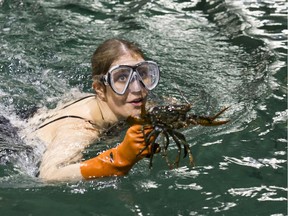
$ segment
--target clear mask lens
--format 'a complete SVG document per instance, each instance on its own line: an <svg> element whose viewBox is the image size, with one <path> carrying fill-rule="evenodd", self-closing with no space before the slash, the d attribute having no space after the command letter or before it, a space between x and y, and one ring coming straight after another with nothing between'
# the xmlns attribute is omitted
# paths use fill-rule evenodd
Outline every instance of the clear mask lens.
<svg viewBox="0 0 288 216"><path fill-rule="evenodd" d="M136 69L136 72L137 70L139 77L140 75L141 80L144 85L148 90L153 90L151 89L155 88L158 83L159 79L159 69L157 65L158 64L154 64L147 62L144 63L139 65Z"/></svg>
<svg viewBox="0 0 288 216"><path fill-rule="evenodd" d="M131 77L131 72L133 72L131 68L124 67L120 67L116 69L112 71L111 70L110 79L110 83L112 88L115 92L119 94L123 94L124 93L126 89L129 84L129 81Z"/></svg>
<svg viewBox="0 0 288 216"><path fill-rule="evenodd" d="M113 90L118 94L124 94L129 86L132 85L134 86L131 90L135 91L134 87L141 90L141 83L146 89L150 90L154 89L157 85L159 80L159 69L156 63L154 62L149 61L145 61L138 64L139 65L131 66L122 65L112 68L108 73L108 82Z"/></svg>

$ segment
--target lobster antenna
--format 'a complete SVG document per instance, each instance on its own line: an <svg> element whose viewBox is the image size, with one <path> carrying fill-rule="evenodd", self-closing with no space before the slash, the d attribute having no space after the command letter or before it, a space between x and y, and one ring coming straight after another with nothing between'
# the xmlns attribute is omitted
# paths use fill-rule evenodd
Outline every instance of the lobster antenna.
<svg viewBox="0 0 288 216"><path fill-rule="evenodd" d="M178 84L174 83L173 84L174 88L176 88L179 92L180 94L187 104L191 104L190 103L184 95L182 91L180 89Z"/></svg>

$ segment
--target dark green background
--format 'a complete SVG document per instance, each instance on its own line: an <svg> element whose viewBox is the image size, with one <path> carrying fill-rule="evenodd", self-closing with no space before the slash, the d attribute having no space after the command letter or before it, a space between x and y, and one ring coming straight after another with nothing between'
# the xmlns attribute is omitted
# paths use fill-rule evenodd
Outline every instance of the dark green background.
<svg viewBox="0 0 288 216"><path fill-rule="evenodd" d="M183 131L190 145L196 161L196 168L187 167L188 159L181 159L180 169L170 171L160 155L155 156L152 170L148 170L148 161L140 161L126 177L101 179L89 182L83 182L45 185L33 177L38 167L34 162L38 160L40 155L22 154L14 154L7 163L0 166L0 215L186 215L286 215L287 199L287 67L286 62L287 4L284 0L272 1L257 0L235 1L222 0L196 5L198 1L173 0L151 1L138 0L134 1L103 1L81 0L75 1L53 0L48 1L34 0L1 0L0 5L0 113L21 129L27 128L27 122L20 118L19 114L36 106L53 108L59 100L69 101L80 91L91 92L90 59L95 48L106 39L112 37L120 37L137 42L149 58L158 62L161 68L161 81L154 93L177 98L185 103L178 88L193 105L192 113L200 115L212 115L225 106L230 106L224 117L232 119L229 124L219 127L190 127ZM5 139L4 134L0 134L0 143L2 151L20 145L17 140ZM171 142L169 150L171 156L176 155L176 146ZM107 143L114 145L120 141L120 137Z"/></svg>

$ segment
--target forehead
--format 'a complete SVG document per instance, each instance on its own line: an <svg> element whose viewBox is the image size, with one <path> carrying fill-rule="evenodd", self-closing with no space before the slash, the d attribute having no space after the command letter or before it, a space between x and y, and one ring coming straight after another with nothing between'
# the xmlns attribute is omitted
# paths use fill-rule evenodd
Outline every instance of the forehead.
<svg viewBox="0 0 288 216"><path fill-rule="evenodd" d="M111 67L118 65L135 65L139 63L140 62L144 61L144 60L141 56L137 55L130 54L126 54L124 55L123 55L119 58L114 61L111 65Z"/></svg>

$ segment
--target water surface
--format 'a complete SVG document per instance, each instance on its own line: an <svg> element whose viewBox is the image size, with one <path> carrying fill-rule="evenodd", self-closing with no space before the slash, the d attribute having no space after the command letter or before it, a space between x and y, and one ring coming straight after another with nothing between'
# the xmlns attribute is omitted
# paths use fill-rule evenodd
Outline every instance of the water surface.
<svg viewBox="0 0 288 216"><path fill-rule="evenodd" d="M283 0L268 1L260 0L193 1L175 0L148 1L144 0L128 1L99 1L85 0L75 1L53 0L46 1L36 0L1 0L0 5L0 69L0 114L9 119L13 125L23 129L28 126L23 118L26 112L35 107L54 108L59 100L66 101L78 96L82 91L91 92L90 59L95 48L107 38L120 37L137 42L143 49L147 57L158 62L161 68L161 81L154 93L170 97L175 97L181 102L185 103L182 94L193 104L192 112L201 115L212 115L224 107L231 106L223 116L232 120L228 124L220 127L191 127L183 130L197 163L194 168L189 167L187 158L182 159L178 169L169 170L161 155L155 156L152 170L148 170L148 161L143 160L134 167L128 176L119 178L108 178L87 182L55 184L43 184L35 176L41 148L32 153L20 136L9 137L9 131L2 130L0 134L1 163L0 168L0 203L1 215L168 215L287 215L287 209L287 29L287 2ZM173 157L177 149L172 142L168 151ZM120 142L120 138L106 141L111 145Z"/></svg>

